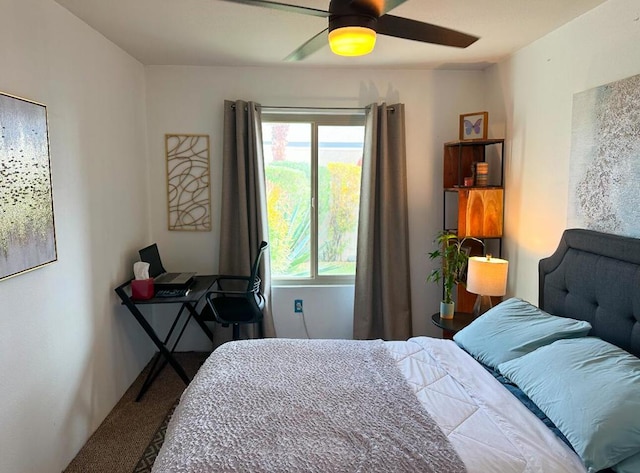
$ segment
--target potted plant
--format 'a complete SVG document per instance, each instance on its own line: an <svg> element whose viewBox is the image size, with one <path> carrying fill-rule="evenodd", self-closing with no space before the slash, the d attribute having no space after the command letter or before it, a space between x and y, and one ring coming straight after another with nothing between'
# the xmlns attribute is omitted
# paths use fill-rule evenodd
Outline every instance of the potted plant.
<svg viewBox="0 0 640 473"><path fill-rule="evenodd" d="M443 231L439 233L434 241L437 245L437 249L428 254L430 260L438 259L442 260L440 266L433 269L427 278L427 282L431 282L438 283L442 280L444 291L444 297L440 305L440 314L441 318L449 319L454 317L455 305L453 299L453 290L457 283L464 283L464 276L469 256L469 250L463 246L464 242L468 240L473 240L478 242L484 246L482 241L473 237L465 237L461 239L455 234L447 231Z"/></svg>

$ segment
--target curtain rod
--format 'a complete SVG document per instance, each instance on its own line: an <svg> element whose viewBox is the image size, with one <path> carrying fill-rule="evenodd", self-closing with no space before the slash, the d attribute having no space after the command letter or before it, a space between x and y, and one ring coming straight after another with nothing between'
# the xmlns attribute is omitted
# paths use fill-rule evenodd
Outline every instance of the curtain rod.
<svg viewBox="0 0 640 473"><path fill-rule="evenodd" d="M310 111L316 110L329 111L333 110L342 111L366 111L366 107L306 107L302 106L298 107L290 106L262 106L263 109L294 110L312 110Z"/></svg>
<svg viewBox="0 0 640 473"><path fill-rule="evenodd" d="M328 111L332 110L341 111L347 111L351 110L356 111L366 111L368 107L317 107L283 106L261 106L262 109L287 110L301 110L310 111L317 110ZM395 111L394 107L388 107L388 110L392 112ZM230 107L235 108L236 107L235 102Z"/></svg>

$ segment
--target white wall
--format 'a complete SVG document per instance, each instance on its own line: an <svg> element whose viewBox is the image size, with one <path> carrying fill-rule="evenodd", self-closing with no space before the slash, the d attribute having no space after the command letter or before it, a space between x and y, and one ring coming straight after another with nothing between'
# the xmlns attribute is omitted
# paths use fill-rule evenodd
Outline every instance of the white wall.
<svg viewBox="0 0 640 473"><path fill-rule="evenodd" d="M144 366L153 351L138 325L117 303L113 288L129 275L135 251L147 240L149 228L146 168L146 129L144 111L144 71L141 65L51 0L0 0L0 91L46 104L48 112L58 261L43 268L0 282L0 470L4 473L34 473L61 472Z"/></svg>
<svg viewBox="0 0 640 473"><path fill-rule="evenodd" d="M537 267L539 259L550 255L556 247L563 231L567 226L567 213L573 94L640 73L640 3L636 0L610 0L600 6L518 52L507 60L487 70L486 84L488 88L490 119L506 127L508 148L505 219L506 256L510 261L509 292L537 303L538 294Z"/></svg>
<svg viewBox="0 0 640 473"><path fill-rule="evenodd" d="M348 339L352 338L353 330L353 318L354 288L352 284L342 286L330 286L298 287L294 286L273 288L273 307L275 327L278 337L289 338L316 338ZM303 313L294 312L294 303L298 299L303 301Z"/></svg>
<svg viewBox="0 0 640 473"><path fill-rule="evenodd" d="M436 285L424 283L431 264L427 257L435 234L442 224L442 164L443 142L457 139L459 114L483 109L484 97L477 85L483 78L483 72L399 70L337 70L294 67L269 68L181 67L146 67L149 142L152 210L152 236L159 244L171 270L192 269L201 272L216 272L220 210L223 101L241 99L272 106L363 107L373 102L406 103L406 123L410 234L412 301L415 334L441 335L430 322L430 315L438 310L440 293ZM211 138L213 232L167 232L164 138L164 133L209 133ZM278 336L306 337L300 318L292 315L293 299L303 297L309 330L314 338L351 338L353 292L343 288L325 289L313 293L301 289L277 289L274 293L274 315ZM195 326L180 349L207 347L207 341ZM326 305L327 300L336 304L332 308ZM158 311L158 325L163 315Z"/></svg>

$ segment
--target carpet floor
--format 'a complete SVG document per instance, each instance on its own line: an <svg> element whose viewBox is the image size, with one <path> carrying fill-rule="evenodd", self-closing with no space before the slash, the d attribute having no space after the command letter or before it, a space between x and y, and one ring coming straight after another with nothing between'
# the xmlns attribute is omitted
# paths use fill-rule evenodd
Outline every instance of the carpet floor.
<svg viewBox="0 0 640 473"><path fill-rule="evenodd" d="M185 387L184 383L168 364L139 402L134 401L151 366L146 367L68 466L63 473L131 473L135 471L141 473L149 471L158 448L164 437L164 429L170 413L175 406ZM195 374L209 353L187 352L174 354L190 378Z"/></svg>
<svg viewBox="0 0 640 473"><path fill-rule="evenodd" d="M164 442L167 429L169 422L174 411L178 404L177 401L169 411L154 434L150 442L147 446L132 473L151 473L154 462Z"/></svg>

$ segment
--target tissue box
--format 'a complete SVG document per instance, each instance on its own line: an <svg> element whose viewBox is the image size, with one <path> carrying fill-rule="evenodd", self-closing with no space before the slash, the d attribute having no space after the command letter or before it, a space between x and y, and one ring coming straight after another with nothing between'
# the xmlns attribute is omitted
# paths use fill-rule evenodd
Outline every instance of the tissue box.
<svg viewBox="0 0 640 473"><path fill-rule="evenodd" d="M140 300L151 299L154 295L154 281L152 277L148 279L138 280L135 279L131 281L132 298Z"/></svg>

